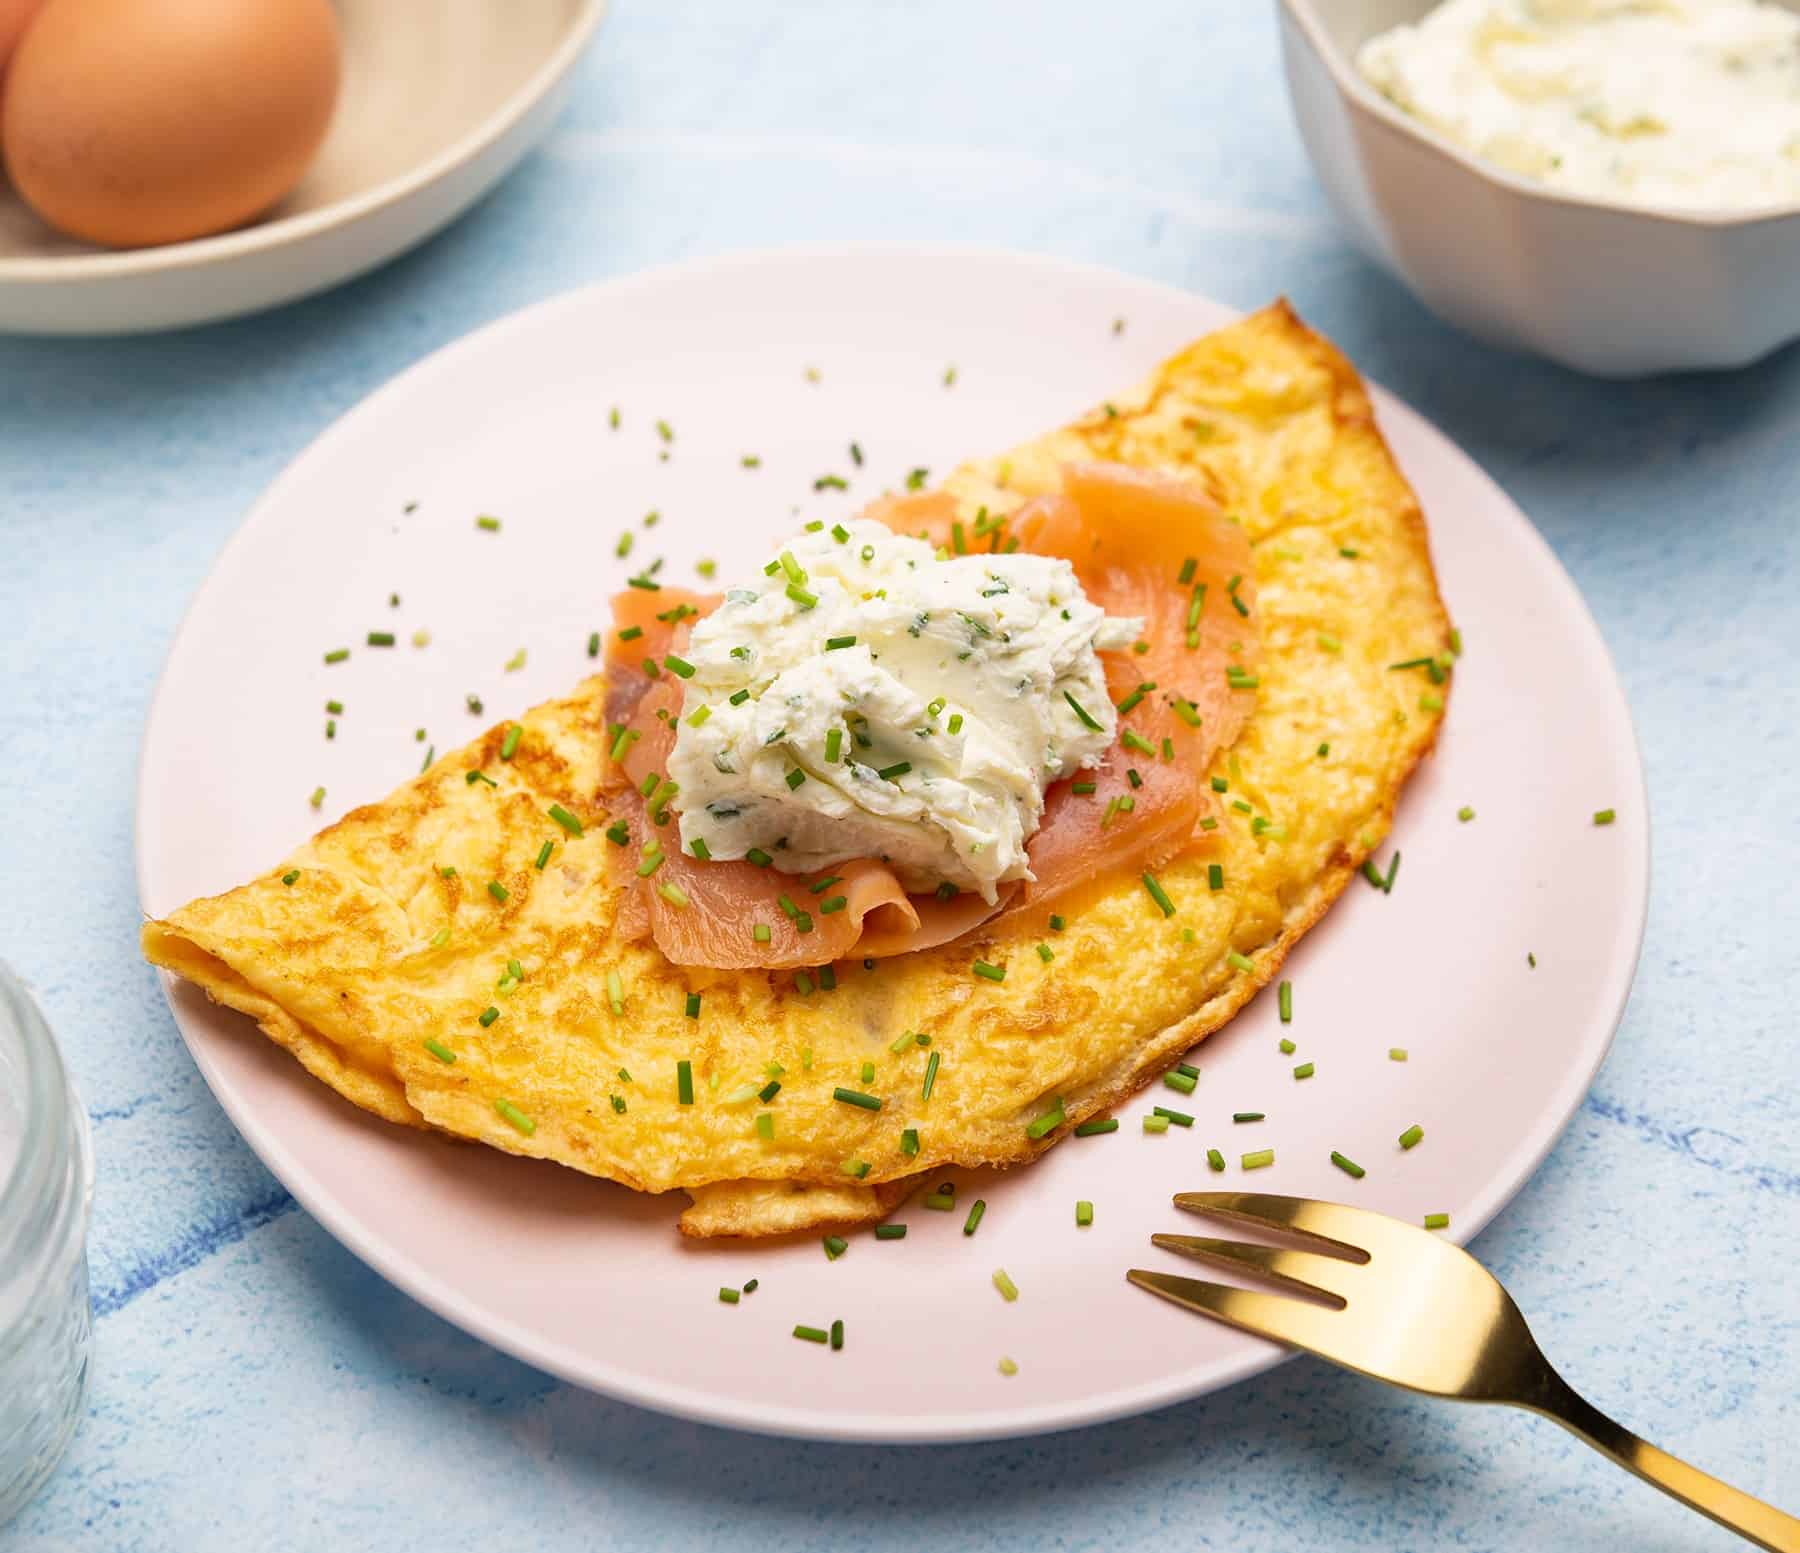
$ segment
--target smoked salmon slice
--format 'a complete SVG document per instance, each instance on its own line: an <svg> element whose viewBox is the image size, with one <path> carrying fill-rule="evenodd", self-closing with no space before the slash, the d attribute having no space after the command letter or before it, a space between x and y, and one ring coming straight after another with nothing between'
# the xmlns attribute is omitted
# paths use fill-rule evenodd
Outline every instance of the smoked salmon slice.
<svg viewBox="0 0 1800 1553"><path fill-rule="evenodd" d="M744 861L703 860L681 853L676 816L679 794L665 776L683 696L680 684L659 666L719 599L674 588L632 589L616 598L608 648L607 737L611 740L602 785L612 816L608 865L625 894L616 929L627 939L649 937L673 964L727 968L817 967L851 956L888 956L941 944L1027 911L1040 912L1072 892L1153 866L1204 839L1214 812L1206 779L1214 752L1233 742L1253 704L1257 634L1248 540L1199 486L1117 465L1067 467L1062 492L1029 502L1005 519L962 521L956 502L944 492L885 499L866 512L901 533L920 534L954 550L1016 546L1069 560L1090 599L1114 616L1140 616L1146 623L1137 649L1100 655L1120 717L1120 741L1100 768L1053 785L1027 852L1034 878L990 906L977 895L909 897L892 871L876 860L855 860L814 878Z"/></svg>

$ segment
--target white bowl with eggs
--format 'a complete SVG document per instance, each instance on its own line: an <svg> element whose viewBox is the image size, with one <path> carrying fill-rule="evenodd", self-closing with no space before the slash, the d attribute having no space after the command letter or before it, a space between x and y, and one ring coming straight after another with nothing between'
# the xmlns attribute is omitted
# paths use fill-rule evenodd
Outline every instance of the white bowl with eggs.
<svg viewBox="0 0 1800 1553"><path fill-rule="evenodd" d="M1781 163L1753 190L1727 170L1702 180L1690 145L1655 146L1638 123L1625 125L1617 164L1593 159L1593 137L1574 125L1567 164L1522 133L1509 141L1486 126L1481 153L1451 137L1468 125L1419 117L1377 88L1358 63L1369 41L1434 12L1435 0L1279 0L1287 80L1298 125L1328 196L1359 249L1406 284L1431 310L1488 342L1543 355L1570 368L1607 377L1742 366L1800 336L1800 202L1782 184L1795 169ZM1612 0L1523 0L1531 10L1553 21L1621 9ZM1435 103L1448 115L1477 115L1476 93L1454 72L1455 92ZM1716 130L1727 141L1756 126L1722 119ZM1605 93L1597 90L1598 106L1582 105L1583 121L1605 118ZM1648 158L1669 150L1670 175L1658 178ZM1646 60L1625 83L1643 79ZM1742 115L1756 107L1746 91Z"/></svg>
<svg viewBox="0 0 1800 1553"><path fill-rule="evenodd" d="M43 105L30 115L35 164L0 182L0 332L82 336L166 329L233 317L316 293L379 265L442 228L501 179L547 131L563 103L572 70L604 18L606 0L333 0L340 45L335 77L310 63L307 47L269 48L286 0L240 6L245 64L235 69L233 26L207 21L205 0L133 0L148 30L132 53L134 74L157 89L135 93L104 33L90 42L65 16L52 51L32 32L60 1L49 0L26 29L0 90L0 125L12 141L16 110L4 102L23 81ZM173 199L211 199L215 210L258 198L259 180L278 179L287 192L213 235L158 242L155 210L107 211L107 189L128 186L131 169L110 168L64 195L62 145L80 145L85 115L101 118L119 146L163 151L162 166L194 165L199 172ZM245 129L184 115L188 102L203 102L222 71L240 93L244 79L259 80ZM85 221L98 201L96 220L152 235L146 246L103 246L50 226L34 205L71 222ZM304 173L283 169L298 145L306 151ZM324 93L328 117L321 140L312 118ZM214 176L239 188L207 188ZM76 103L77 89L101 94ZM55 122L66 103L70 127Z"/></svg>

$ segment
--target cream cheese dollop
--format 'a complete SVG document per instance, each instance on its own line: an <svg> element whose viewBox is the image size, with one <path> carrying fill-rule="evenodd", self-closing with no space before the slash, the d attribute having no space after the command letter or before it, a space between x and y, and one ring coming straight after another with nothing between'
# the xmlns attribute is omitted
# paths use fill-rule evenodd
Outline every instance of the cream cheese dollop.
<svg viewBox="0 0 1800 1553"><path fill-rule="evenodd" d="M1767 0L1445 0L1415 25L1401 26L1369 40L1358 53L1359 70L1387 97L1440 135L1497 166L1575 195L1691 210L1754 208L1800 200L1800 16Z"/></svg>
<svg viewBox="0 0 1800 1553"><path fill-rule="evenodd" d="M1142 622L1108 616L1087 598L1067 560L1019 552L940 556L930 545L867 519L803 532L695 627L681 663L690 667L670 766L684 850L717 859L763 858L785 873L814 872L860 857L885 859L909 891L974 890L992 903L1005 882L1030 878L1025 846L1040 824L1047 786L1099 761L1116 736L1116 717L1097 652L1130 645Z"/></svg>

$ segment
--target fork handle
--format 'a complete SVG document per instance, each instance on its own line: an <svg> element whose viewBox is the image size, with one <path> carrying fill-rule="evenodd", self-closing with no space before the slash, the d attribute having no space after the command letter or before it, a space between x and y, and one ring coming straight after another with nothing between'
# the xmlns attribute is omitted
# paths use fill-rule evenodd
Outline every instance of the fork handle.
<svg viewBox="0 0 1800 1553"><path fill-rule="evenodd" d="M1552 1420L1655 1487L1771 1553L1800 1553L1800 1520L1738 1490L1641 1439L1591 1406L1546 1365L1543 1386L1531 1396L1518 1398L1519 1404Z"/></svg>

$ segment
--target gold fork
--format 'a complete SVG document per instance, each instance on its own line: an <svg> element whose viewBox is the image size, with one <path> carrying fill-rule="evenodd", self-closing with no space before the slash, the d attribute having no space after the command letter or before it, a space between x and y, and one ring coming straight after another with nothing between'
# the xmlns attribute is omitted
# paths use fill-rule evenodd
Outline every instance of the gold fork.
<svg viewBox="0 0 1800 1553"><path fill-rule="evenodd" d="M1800 1553L1800 1521L1647 1444L1578 1396L1545 1360L1511 1296L1471 1255L1433 1234L1368 1210L1300 1198L1237 1191L1176 1194L1176 1207L1291 1235L1313 1249L1296 1249L1195 1236L1156 1234L1153 1244L1196 1260L1265 1279L1312 1297L1316 1303L1143 1269L1130 1270L1128 1280L1190 1311L1307 1351L1362 1374L1429 1395L1517 1406L1544 1415L1656 1487L1772 1553Z"/></svg>

